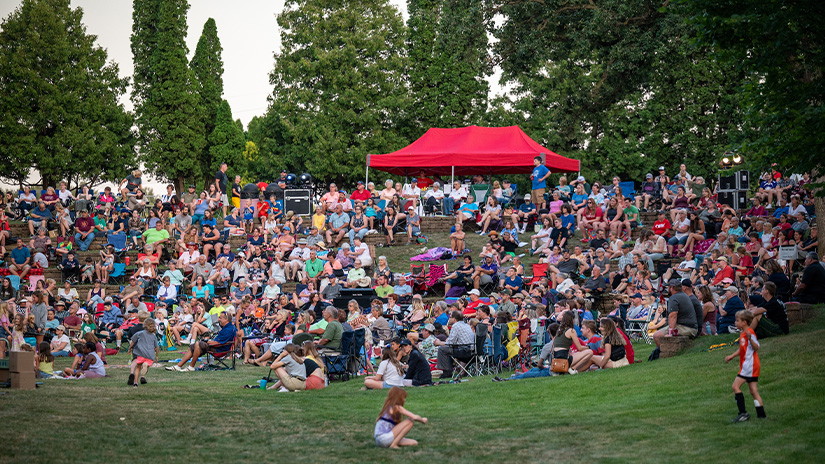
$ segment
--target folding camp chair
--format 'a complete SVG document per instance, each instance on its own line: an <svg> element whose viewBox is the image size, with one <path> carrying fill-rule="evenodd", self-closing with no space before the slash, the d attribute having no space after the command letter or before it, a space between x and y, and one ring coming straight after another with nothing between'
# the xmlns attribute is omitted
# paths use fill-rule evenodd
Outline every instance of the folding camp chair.
<svg viewBox="0 0 825 464"><path fill-rule="evenodd" d="M443 291L444 283L438 280L448 275L446 264L430 264L429 267L426 278L425 286L432 294L440 293L438 289Z"/></svg>
<svg viewBox="0 0 825 464"><path fill-rule="evenodd" d="M489 184L473 184L471 187L471 193L473 194L475 201L480 207L484 205L486 201L486 197L489 191Z"/></svg>
<svg viewBox="0 0 825 464"><path fill-rule="evenodd" d="M476 354L475 359L476 375L486 375L494 373L494 365L493 361L492 350L487 350L489 339L489 335L488 324L484 323L478 323L475 328L476 330Z"/></svg>
<svg viewBox="0 0 825 464"><path fill-rule="evenodd" d="M107 246L112 245L117 255L122 258L126 254L127 250L127 246L128 236L126 232L115 233L109 232L107 235Z"/></svg>
<svg viewBox="0 0 825 464"><path fill-rule="evenodd" d="M649 309L647 317L642 319L630 319L625 321L625 332L630 339L642 340L648 344L652 344L652 338L648 333L648 327L658 307L659 303L658 299L656 299Z"/></svg>
<svg viewBox="0 0 825 464"><path fill-rule="evenodd" d="M12 274L10 274L6 276L10 281L13 288L17 291L19 291L20 283L20 276Z"/></svg>
<svg viewBox="0 0 825 464"><path fill-rule="evenodd" d="M540 280L547 275L547 263L532 263L532 269L533 275L531 279L526 285L532 285Z"/></svg>
<svg viewBox="0 0 825 464"><path fill-rule="evenodd" d="M539 356L543 348L547 341L546 339L547 335L547 323L548 319L542 319L538 321L536 332L535 334L531 335L531 358Z"/></svg>
<svg viewBox="0 0 825 464"><path fill-rule="evenodd" d="M322 358L324 363L327 376L330 381L337 379L339 380L348 381L350 377L350 371L348 367L351 352L350 352L354 335L353 331L342 333L340 351L336 353L322 354Z"/></svg>
<svg viewBox="0 0 825 464"><path fill-rule="evenodd" d="M109 276L109 283L120 284L123 280L125 276L125 269L126 265L123 263L113 263L113 270Z"/></svg>
<svg viewBox="0 0 825 464"><path fill-rule="evenodd" d="M422 294L426 292L427 288L425 284L426 282L426 274L424 264L411 264L411 272L410 277L412 281L413 293Z"/></svg>
<svg viewBox="0 0 825 464"><path fill-rule="evenodd" d="M207 361L204 370L235 370L235 351L236 346L234 338L233 341L224 345L210 346L206 353Z"/></svg>
<svg viewBox="0 0 825 464"><path fill-rule="evenodd" d="M493 326L491 337L492 356L491 361L491 374L498 374L501 370L501 365L507 358L507 351L505 346L502 342L502 330L503 332L502 324L497 324Z"/></svg>
<svg viewBox="0 0 825 464"><path fill-rule="evenodd" d="M366 328L360 328L352 331L352 341L350 345L348 367L351 376L357 376L362 370L366 371L367 367L365 347L365 340Z"/></svg>
<svg viewBox="0 0 825 464"><path fill-rule="evenodd" d="M38 281L41 281L45 279L45 276L41 275L30 275L29 278L29 292L32 293L35 291L37 284Z"/></svg>
<svg viewBox="0 0 825 464"><path fill-rule="evenodd" d="M450 357L453 363L453 379L465 376L472 377L474 371L475 373L474 364L477 360L476 351L476 343L470 343L472 344L450 345L451 349Z"/></svg>
<svg viewBox="0 0 825 464"><path fill-rule="evenodd" d="M633 181L619 182L619 186L621 189L623 197L634 198L635 190Z"/></svg>

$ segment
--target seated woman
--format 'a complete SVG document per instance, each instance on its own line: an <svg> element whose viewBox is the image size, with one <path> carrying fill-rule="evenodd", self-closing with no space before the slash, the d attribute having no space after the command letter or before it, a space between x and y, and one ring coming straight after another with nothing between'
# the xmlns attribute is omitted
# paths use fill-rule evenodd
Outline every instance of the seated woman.
<svg viewBox="0 0 825 464"><path fill-rule="evenodd" d="M195 303L195 309L188 342L190 344L197 342L199 337L208 335L212 329L213 325L211 315L206 311L204 303L201 300Z"/></svg>
<svg viewBox="0 0 825 464"><path fill-rule="evenodd" d="M311 341L305 341L302 345L302 350L306 367L306 389L309 390L323 389L326 385L326 378L323 360L317 350L315 344Z"/></svg>
<svg viewBox="0 0 825 464"><path fill-rule="evenodd" d="M599 329L602 335L602 345L604 349L604 354L599 356L592 356L591 363L601 369L608 368L615 368L629 365L626 355L625 348L625 340L617 329L614 321L609 318L601 318Z"/></svg>
<svg viewBox="0 0 825 464"><path fill-rule="evenodd" d="M403 369L391 347L387 345L382 351L382 358L375 376L367 376L364 381L365 389L374 389L391 388L395 386L404 387L403 378L404 374Z"/></svg>
<svg viewBox="0 0 825 464"><path fill-rule="evenodd" d="M292 343L286 345L284 349L271 365L269 370L274 371L279 380L272 388L277 388L281 391L291 391L306 390L307 367L301 354L301 349Z"/></svg>
<svg viewBox="0 0 825 464"><path fill-rule="evenodd" d="M496 198L491 196L487 199L485 210L478 224L482 226L482 230L478 232L480 235L484 235L490 230L496 229L501 223L502 210Z"/></svg>
<svg viewBox="0 0 825 464"><path fill-rule="evenodd" d="M170 328L175 344L179 345L183 345L183 335L190 333L191 328L194 321L193 311L190 305L184 302L180 304L182 311L181 313L176 312L174 316L170 319ZM190 339L187 339L187 344L189 344Z"/></svg>
<svg viewBox="0 0 825 464"><path fill-rule="evenodd" d="M569 368L568 373L572 374L576 374L579 368L585 368L589 367L593 352L584 345L582 345L574 328L574 315L572 311L565 311L561 316L558 330L553 342L553 359L567 359L569 363ZM571 349L574 345L578 351L571 355Z"/></svg>
<svg viewBox="0 0 825 464"><path fill-rule="evenodd" d="M530 255L542 253L550 244L550 236L553 231L553 224L549 218L545 217L542 221L542 226L539 232L531 236L531 242Z"/></svg>
<svg viewBox="0 0 825 464"><path fill-rule="evenodd" d="M475 271L475 267L472 262L472 258L468 255L465 255L463 259L463 263L452 273L441 278L445 281L445 293L449 291L452 286L459 285L470 285L472 276Z"/></svg>

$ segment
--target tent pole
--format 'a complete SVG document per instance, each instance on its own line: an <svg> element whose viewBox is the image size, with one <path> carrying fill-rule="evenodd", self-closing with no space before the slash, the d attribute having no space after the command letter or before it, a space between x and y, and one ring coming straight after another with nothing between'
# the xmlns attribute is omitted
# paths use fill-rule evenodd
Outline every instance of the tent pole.
<svg viewBox="0 0 825 464"><path fill-rule="evenodd" d="M454 166L451 166L451 187L454 183Z"/></svg>
<svg viewBox="0 0 825 464"><path fill-rule="evenodd" d="M365 186L369 184L369 166L367 166L366 169L366 175Z"/></svg>

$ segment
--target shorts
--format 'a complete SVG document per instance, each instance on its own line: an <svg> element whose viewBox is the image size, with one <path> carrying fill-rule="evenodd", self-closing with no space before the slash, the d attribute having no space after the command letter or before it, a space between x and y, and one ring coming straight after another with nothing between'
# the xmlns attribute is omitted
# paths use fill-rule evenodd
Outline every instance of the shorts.
<svg viewBox="0 0 825 464"><path fill-rule="evenodd" d="M539 204L544 201L544 196L546 189L542 188L543 189L535 189L531 190L531 199L535 204Z"/></svg>
<svg viewBox="0 0 825 464"><path fill-rule="evenodd" d="M224 206L228 205L229 203L229 199L226 193L221 195L221 200L220 200Z"/></svg>
<svg viewBox="0 0 825 464"><path fill-rule="evenodd" d="M376 444L378 447L387 448L391 445L394 440L394 436L391 431L380 435L377 435L375 438Z"/></svg>
<svg viewBox="0 0 825 464"><path fill-rule="evenodd" d="M617 368L627 366L630 364L625 355L625 357L615 361L613 361L613 368Z"/></svg>
<svg viewBox="0 0 825 464"><path fill-rule="evenodd" d="M411 229L412 235L416 236L420 234L420 227L410 225Z"/></svg>
<svg viewBox="0 0 825 464"><path fill-rule="evenodd" d="M305 382L306 384L306 389L309 390L323 389L326 385L325 379L315 375L310 375Z"/></svg>
<svg viewBox="0 0 825 464"><path fill-rule="evenodd" d="M513 252L506 252L503 254L508 255L514 258L516 257L516 254Z"/></svg>
<svg viewBox="0 0 825 464"><path fill-rule="evenodd" d="M135 361L139 364L145 364L148 366L152 366L154 363L154 361L150 359L139 356L138 355L135 359Z"/></svg>
<svg viewBox="0 0 825 464"><path fill-rule="evenodd" d="M284 387L291 391L302 390L306 390L306 381L297 377L290 376L282 380L282 383Z"/></svg>
<svg viewBox="0 0 825 464"><path fill-rule="evenodd" d="M493 277L492 275L484 274L483 273L479 275L479 280L480 284L489 284L493 282Z"/></svg>
<svg viewBox="0 0 825 464"><path fill-rule="evenodd" d="M736 376L743 379L748 383L757 383L758 381L758 377L752 377L744 376L740 374L739 374Z"/></svg>
<svg viewBox="0 0 825 464"><path fill-rule="evenodd" d="M238 197L232 197L231 199L231 203L233 207L238 208L240 208L240 198Z"/></svg>

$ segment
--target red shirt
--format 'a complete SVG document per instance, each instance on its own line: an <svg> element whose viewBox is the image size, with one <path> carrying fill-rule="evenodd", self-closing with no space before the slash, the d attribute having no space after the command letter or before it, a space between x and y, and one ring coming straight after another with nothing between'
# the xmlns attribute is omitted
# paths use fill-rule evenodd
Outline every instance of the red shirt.
<svg viewBox="0 0 825 464"><path fill-rule="evenodd" d="M480 299L473 302L469 302L467 306L463 309L463 314L466 315L472 314L476 313L476 308L484 303L481 299Z"/></svg>
<svg viewBox="0 0 825 464"><path fill-rule="evenodd" d="M350 200L359 201L367 201L371 196L369 191L365 189L361 190L356 189L356 190L352 192L350 196Z"/></svg>
<svg viewBox="0 0 825 464"><path fill-rule="evenodd" d="M664 221L655 221L652 230L656 235L661 235L672 227L672 226L669 220L665 219Z"/></svg>
<svg viewBox="0 0 825 464"><path fill-rule="evenodd" d="M422 190L427 188L431 186L435 182L431 179L426 177L420 177L418 178L417 179L417 186Z"/></svg>
<svg viewBox="0 0 825 464"><path fill-rule="evenodd" d="M93 229L94 225L94 220L89 217L79 217L75 222L75 226L78 230L83 232L87 232Z"/></svg>
<svg viewBox="0 0 825 464"><path fill-rule="evenodd" d="M732 267L725 265L726 266L717 273L712 284L717 285L722 282L723 279L728 278L734 281L734 271Z"/></svg>

